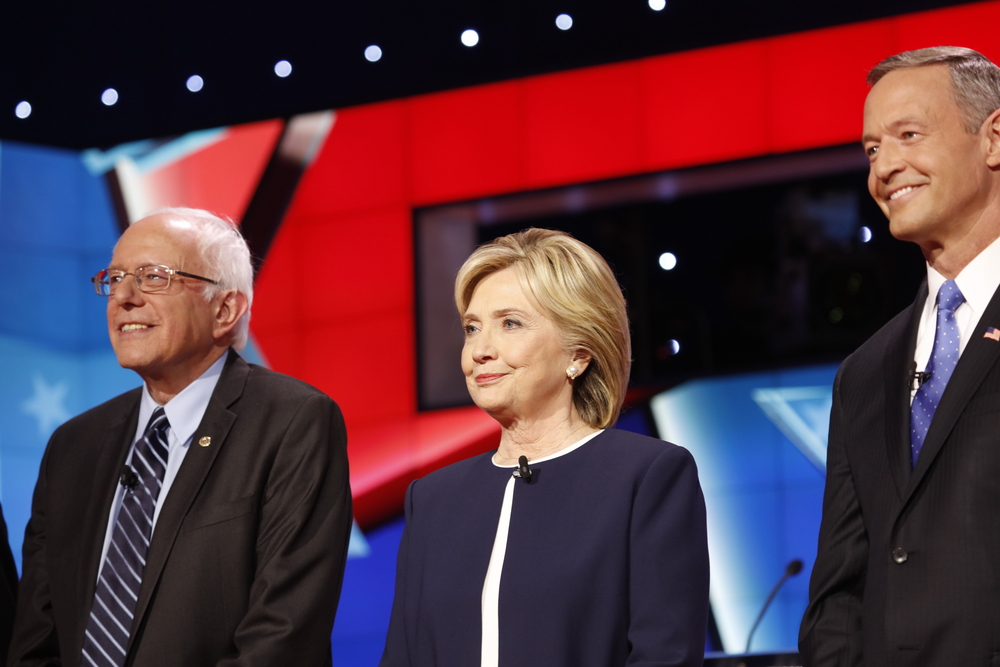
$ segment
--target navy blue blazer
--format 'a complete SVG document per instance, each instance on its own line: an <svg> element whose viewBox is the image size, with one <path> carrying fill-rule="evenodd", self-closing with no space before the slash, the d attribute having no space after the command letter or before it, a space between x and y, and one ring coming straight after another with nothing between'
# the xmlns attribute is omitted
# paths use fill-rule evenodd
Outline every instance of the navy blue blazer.
<svg viewBox="0 0 1000 667"><path fill-rule="evenodd" d="M707 623L709 571L704 502L693 457L681 447L624 431L608 430L573 452L532 466L532 483L516 482L499 596L499 666L504 667L702 666ZM490 452L449 466L411 484L406 497L406 526L398 557L396 591L382 666L387 667L468 667L480 664L483 586L497 529L504 489L513 471L493 465Z"/></svg>

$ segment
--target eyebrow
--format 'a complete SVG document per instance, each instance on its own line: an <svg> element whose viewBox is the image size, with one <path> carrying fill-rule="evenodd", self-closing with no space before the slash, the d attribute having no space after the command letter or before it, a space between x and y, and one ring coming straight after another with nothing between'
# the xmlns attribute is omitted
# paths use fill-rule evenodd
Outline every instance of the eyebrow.
<svg viewBox="0 0 1000 667"><path fill-rule="evenodd" d="M889 124L888 128L892 130L897 130L900 126L909 125L914 125L921 128L927 127L927 123L919 120L913 117L905 117L898 119ZM877 141L877 137L870 134L864 134L861 139L862 146L863 145L871 141Z"/></svg>
<svg viewBox="0 0 1000 667"><path fill-rule="evenodd" d="M518 314L524 316L528 315L526 312L514 307L507 307L493 311L490 315L494 320L510 314ZM462 319L465 320L480 320L479 316L470 312L466 312Z"/></svg>
<svg viewBox="0 0 1000 667"><path fill-rule="evenodd" d="M134 268L138 268L150 266L166 266L169 268L174 268L170 264L154 261L144 261L137 264ZM106 268L111 269L118 269L127 270L129 267L125 267L120 263L110 262Z"/></svg>

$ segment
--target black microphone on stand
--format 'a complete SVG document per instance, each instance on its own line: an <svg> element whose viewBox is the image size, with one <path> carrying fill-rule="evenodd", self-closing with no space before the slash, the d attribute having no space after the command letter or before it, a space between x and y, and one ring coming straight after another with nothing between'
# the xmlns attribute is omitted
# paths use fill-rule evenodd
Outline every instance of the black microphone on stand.
<svg viewBox="0 0 1000 667"><path fill-rule="evenodd" d="M785 571L768 596L749 634L744 653L749 653L753 636L763 617L782 585L790 578L795 576L800 573L803 567L803 562L797 558L787 564Z"/></svg>

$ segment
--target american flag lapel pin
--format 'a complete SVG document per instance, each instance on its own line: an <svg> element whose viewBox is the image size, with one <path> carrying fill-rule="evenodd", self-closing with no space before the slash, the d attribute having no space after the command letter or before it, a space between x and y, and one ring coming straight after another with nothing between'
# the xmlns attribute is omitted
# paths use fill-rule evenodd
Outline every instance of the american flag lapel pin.
<svg viewBox="0 0 1000 667"><path fill-rule="evenodd" d="M1000 341L1000 329L989 327L984 334L984 338L990 339L994 341Z"/></svg>

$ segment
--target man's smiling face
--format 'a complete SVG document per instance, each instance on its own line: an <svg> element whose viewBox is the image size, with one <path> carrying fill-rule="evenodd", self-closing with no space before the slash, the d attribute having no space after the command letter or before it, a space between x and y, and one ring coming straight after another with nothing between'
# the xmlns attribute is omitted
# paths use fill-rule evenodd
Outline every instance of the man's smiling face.
<svg viewBox="0 0 1000 667"><path fill-rule="evenodd" d="M890 232L897 238L917 243L925 249L941 246L950 238L960 238L977 223L988 206L989 176L986 155L989 144L983 132L971 133L965 128L962 112L955 100L949 70L945 64L889 71L872 89L865 103L863 145L870 159L869 192L890 221Z"/></svg>
<svg viewBox="0 0 1000 667"><path fill-rule="evenodd" d="M213 315L216 299L206 300L204 293L207 283L174 275L171 280L169 288L163 292L145 293L139 290L132 276L127 276L117 285L114 295L108 297L107 312L110 339L121 366L134 370L147 381L187 375L213 355ZM212 273L203 263L198 249L196 232L189 223L158 214L138 221L123 234L116 247L109 268L132 272L142 266L161 265L199 275L208 275Z"/></svg>

